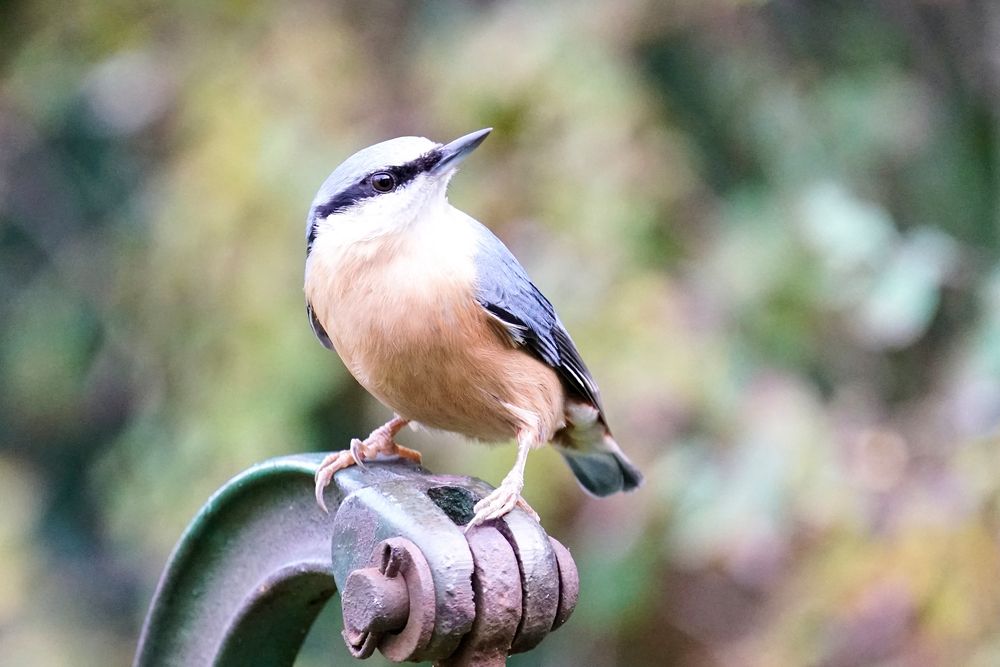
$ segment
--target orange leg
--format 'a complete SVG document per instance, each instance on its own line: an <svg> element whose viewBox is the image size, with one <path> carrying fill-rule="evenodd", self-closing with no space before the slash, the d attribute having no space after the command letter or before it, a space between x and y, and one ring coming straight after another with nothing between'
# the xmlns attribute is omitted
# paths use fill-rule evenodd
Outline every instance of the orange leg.
<svg viewBox="0 0 1000 667"><path fill-rule="evenodd" d="M355 464L364 469L364 461L372 459L380 455L397 456L417 463L421 463L421 456L418 451L398 445L394 440L395 435L408 424L409 420L397 416L374 431L364 441L353 439L349 449L330 453L320 463L315 476L315 494L317 502L324 511L328 511L324 498L324 490L330 484L335 472Z"/></svg>

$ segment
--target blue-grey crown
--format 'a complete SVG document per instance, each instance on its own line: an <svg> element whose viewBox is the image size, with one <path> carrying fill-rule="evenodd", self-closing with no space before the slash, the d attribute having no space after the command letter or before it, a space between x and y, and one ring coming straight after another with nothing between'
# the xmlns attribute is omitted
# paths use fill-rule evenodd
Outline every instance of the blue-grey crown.
<svg viewBox="0 0 1000 667"><path fill-rule="evenodd" d="M388 172L394 177L397 187L404 187L419 174L427 171L436 165L440 157L436 152L441 145L422 137L399 137L360 150L337 167L323 183L312 203L306 224L307 252L311 248L316 232L316 222L345 209L363 200L380 194L371 186L370 177L377 172Z"/></svg>
<svg viewBox="0 0 1000 667"><path fill-rule="evenodd" d="M351 156L330 175L321 187L314 200L307 221L307 256L315 238L318 221L355 205L361 201L405 187L422 173L448 173L458 166L470 152L480 145L493 129L485 128L465 135L445 145L437 144L422 137L403 137L386 141L364 149Z"/></svg>

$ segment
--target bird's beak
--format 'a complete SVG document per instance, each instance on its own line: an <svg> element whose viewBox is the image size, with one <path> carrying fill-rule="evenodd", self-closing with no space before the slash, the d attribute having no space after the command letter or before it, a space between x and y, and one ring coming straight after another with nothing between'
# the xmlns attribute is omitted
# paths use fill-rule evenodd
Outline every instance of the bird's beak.
<svg viewBox="0 0 1000 667"><path fill-rule="evenodd" d="M493 128L485 128L463 136L437 149L440 155L439 161L429 170L432 175L438 175L455 168L477 147L481 144L490 133Z"/></svg>

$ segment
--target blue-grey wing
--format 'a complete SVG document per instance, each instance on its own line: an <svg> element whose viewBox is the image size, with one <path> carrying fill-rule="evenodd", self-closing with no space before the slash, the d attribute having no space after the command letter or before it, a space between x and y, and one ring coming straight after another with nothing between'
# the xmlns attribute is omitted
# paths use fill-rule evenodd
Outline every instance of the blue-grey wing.
<svg viewBox="0 0 1000 667"><path fill-rule="evenodd" d="M476 262L477 283L476 298L480 305L503 326L513 343L523 347L556 370L569 392L595 406L603 413L599 390L570 336L556 314L553 306L531 281L522 266L501 241L479 223L475 223L480 234Z"/></svg>

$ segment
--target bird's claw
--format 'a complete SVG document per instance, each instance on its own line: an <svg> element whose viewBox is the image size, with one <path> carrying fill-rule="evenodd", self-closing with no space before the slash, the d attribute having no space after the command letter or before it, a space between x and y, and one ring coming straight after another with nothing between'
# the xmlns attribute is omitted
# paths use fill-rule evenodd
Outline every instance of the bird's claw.
<svg viewBox="0 0 1000 667"><path fill-rule="evenodd" d="M364 462L365 458L364 449L366 443L357 438L352 438L349 448L349 451L354 460L354 462L361 470L367 470L367 466Z"/></svg>
<svg viewBox="0 0 1000 667"><path fill-rule="evenodd" d="M517 499L516 506L523 510L536 522L540 522L540 517L537 513L524 499L525 498L519 496Z"/></svg>
<svg viewBox="0 0 1000 667"><path fill-rule="evenodd" d="M351 441L349 450L341 450L327 455L320 463L315 474L315 496L318 504L325 512L329 512L325 502L324 493L326 488L331 482L335 473L352 465L356 465L363 470L367 470L364 460L366 456L364 449L367 445L362 441L356 438Z"/></svg>
<svg viewBox="0 0 1000 667"><path fill-rule="evenodd" d="M357 438L352 439L348 449L331 453L322 460L315 474L315 495L318 505L328 513L324 498L324 490L331 482L335 473L354 464L366 472L368 468L364 461L377 457L381 454L394 455L419 464L422 460L419 452L399 445L392 440L393 431L383 428L375 431L364 441Z"/></svg>
<svg viewBox="0 0 1000 667"><path fill-rule="evenodd" d="M325 502L324 495L325 488L330 484L335 473L340 470L356 463L353 452L341 450L327 455L320 463L315 474L315 495L317 502L324 512L329 512Z"/></svg>
<svg viewBox="0 0 1000 667"><path fill-rule="evenodd" d="M520 489L512 484L502 483L499 487L478 502L473 508L475 513L473 518L466 526L464 530L466 533L473 528L487 521L502 517L517 507L523 510L536 521L540 520L538 515L520 495Z"/></svg>

